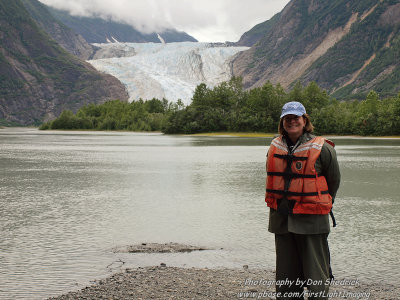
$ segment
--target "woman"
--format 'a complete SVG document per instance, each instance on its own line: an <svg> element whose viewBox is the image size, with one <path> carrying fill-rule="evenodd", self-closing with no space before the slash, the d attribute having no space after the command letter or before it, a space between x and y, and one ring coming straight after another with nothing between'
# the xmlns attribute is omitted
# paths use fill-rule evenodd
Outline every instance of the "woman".
<svg viewBox="0 0 400 300"><path fill-rule="evenodd" d="M320 137L312 135L313 127L303 105L298 102L288 102L283 107L278 131L280 135L271 142L267 158L267 187L265 200L270 208L269 231L275 234L276 256L276 283L277 299L304 299L305 293L303 288L307 286L308 299L322 299L327 297L331 275L330 268L330 258L327 238L330 230L329 217L334 199L340 183L340 173L333 142Z"/></svg>

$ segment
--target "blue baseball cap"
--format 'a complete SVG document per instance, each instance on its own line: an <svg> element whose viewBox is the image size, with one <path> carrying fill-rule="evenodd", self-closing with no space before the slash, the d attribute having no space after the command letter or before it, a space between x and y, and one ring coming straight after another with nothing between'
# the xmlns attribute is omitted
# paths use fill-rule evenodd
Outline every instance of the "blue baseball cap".
<svg viewBox="0 0 400 300"><path fill-rule="evenodd" d="M285 104L284 105L282 108L282 113L280 117L281 118L285 116L290 114L300 116L302 116L307 113L306 112L305 108L300 102L292 101L294 102L289 102Z"/></svg>

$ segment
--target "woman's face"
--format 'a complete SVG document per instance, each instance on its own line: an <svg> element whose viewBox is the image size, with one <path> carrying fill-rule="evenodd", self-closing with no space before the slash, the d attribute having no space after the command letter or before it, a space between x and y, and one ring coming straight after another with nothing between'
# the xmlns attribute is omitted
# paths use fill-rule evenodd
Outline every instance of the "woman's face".
<svg viewBox="0 0 400 300"><path fill-rule="evenodd" d="M302 116L292 115L287 115L283 117L283 126L289 136L292 136L297 137L303 134L303 130L305 126L306 122L305 120Z"/></svg>

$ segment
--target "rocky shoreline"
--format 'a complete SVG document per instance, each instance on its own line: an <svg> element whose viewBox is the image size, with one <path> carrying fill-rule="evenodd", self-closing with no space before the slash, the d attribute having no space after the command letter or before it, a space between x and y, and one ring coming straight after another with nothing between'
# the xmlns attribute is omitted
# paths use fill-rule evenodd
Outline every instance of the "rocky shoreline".
<svg viewBox="0 0 400 300"><path fill-rule="evenodd" d="M121 300L142 299L239 299L275 299L274 291L275 275L273 271L250 269L246 266L241 269L226 269L190 268L171 267L161 264L162 265L141 268L127 269L123 272L114 274L107 278L97 281L91 286L56 297L48 298L52 300L88 299L117 299ZM387 284L372 284L354 283L343 279L337 281L335 286L331 286L330 291L332 297L329 299L400 299L400 287Z"/></svg>
<svg viewBox="0 0 400 300"><path fill-rule="evenodd" d="M216 300L231 299L275 299L275 272L270 270L256 269L250 268L246 265L241 269L214 268L187 268L167 266L164 262L157 266L133 268L128 268L121 272L112 275L105 279L94 281L94 284L77 291L70 292L62 296L47 298L51 300L61 300L84 299L88 300L107 299L129 300L134 299L140 300L155 299L212 299ZM363 283L358 280L337 279L330 285L330 299L400 299L400 287L387 284L369 284ZM137 245L121 246L110 249L115 253L171 253L210 250L209 248L175 243L160 244L156 243L142 243Z"/></svg>

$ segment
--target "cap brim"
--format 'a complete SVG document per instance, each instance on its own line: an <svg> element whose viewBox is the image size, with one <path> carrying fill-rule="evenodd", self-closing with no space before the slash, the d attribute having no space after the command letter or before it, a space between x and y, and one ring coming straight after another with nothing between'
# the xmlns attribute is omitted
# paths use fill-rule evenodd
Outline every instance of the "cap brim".
<svg viewBox="0 0 400 300"><path fill-rule="evenodd" d="M303 113L296 111L288 111L284 113L281 113L283 114L279 117L281 118L287 115L292 115L303 116Z"/></svg>

